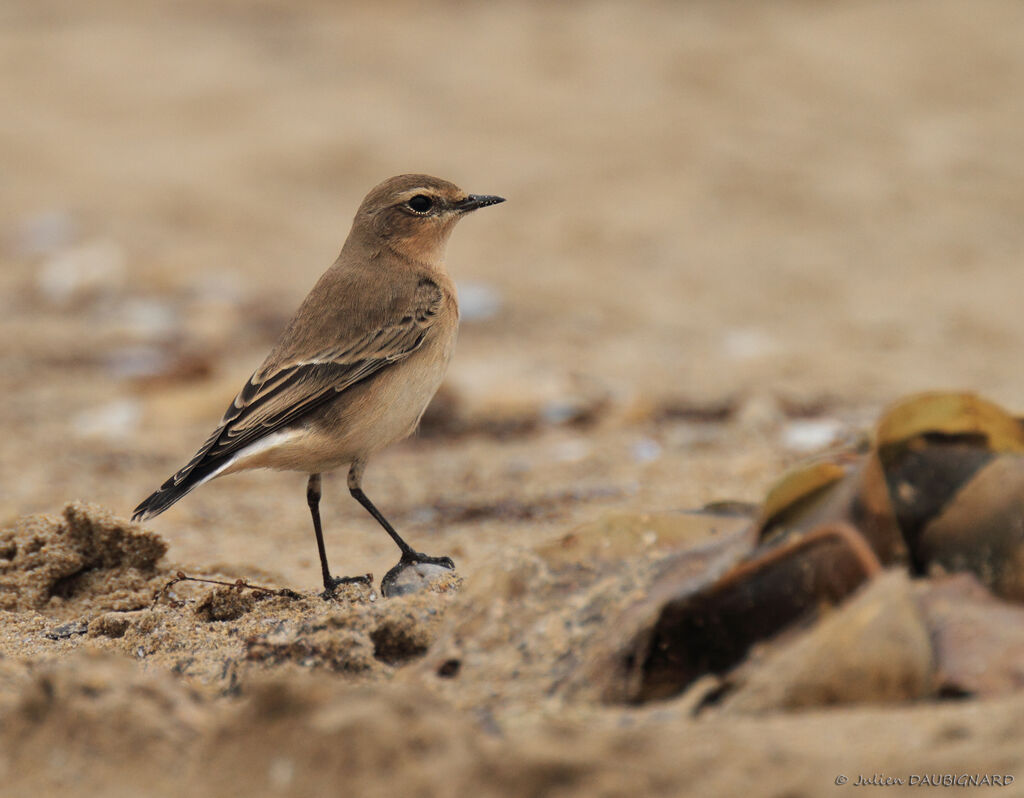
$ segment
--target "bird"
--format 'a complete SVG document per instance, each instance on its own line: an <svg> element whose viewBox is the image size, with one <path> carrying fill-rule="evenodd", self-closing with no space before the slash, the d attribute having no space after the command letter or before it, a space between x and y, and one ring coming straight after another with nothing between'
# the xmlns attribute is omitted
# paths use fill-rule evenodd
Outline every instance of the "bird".
<svg viewBox="0 0 1024 798"><path fill-rule="evenodd" d="M369 458L385 447L412 434L443 379L452 356L459 320L456 287L445 266L446 245L457 222L472 211L506 201L500 196L467 193L453 183L424 174L403 174L381 182L362 200L340 254L307 295L264 360L236 396L217 427L187 463L133 510L132 520L142 522L159 515L197 487L217 477L249 469L264 468L308 473L306 496L320 560L325 598L332 596L339 585L367 577L335 577L329 568L319 510L322 474L348 465L347 486L350 494L379 523L400 549L400 560L384 580L410 565L425 564L455 569L451 557L430 557L411 548L362 490L362 478Z"/></svg>

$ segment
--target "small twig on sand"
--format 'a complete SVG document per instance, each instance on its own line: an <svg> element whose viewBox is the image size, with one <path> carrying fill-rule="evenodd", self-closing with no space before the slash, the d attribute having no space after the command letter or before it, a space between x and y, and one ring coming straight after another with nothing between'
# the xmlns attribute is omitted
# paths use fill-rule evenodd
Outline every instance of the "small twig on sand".
<svg viewBox="0 0 1024 798"><path fill-rule="evenodd" d="M234 588L239 590L248 589L268 595L281 596L293 599L302 599L301 595L295 591L287 588L273 589L249 583L242 579L238 579L233 582L222 580L189 576L179 570L175 577L154 594L153 605L162 597L166 595L168 590L175 584L186 581L212 584ZM179 607L183 602L171 602Z"/></svg>

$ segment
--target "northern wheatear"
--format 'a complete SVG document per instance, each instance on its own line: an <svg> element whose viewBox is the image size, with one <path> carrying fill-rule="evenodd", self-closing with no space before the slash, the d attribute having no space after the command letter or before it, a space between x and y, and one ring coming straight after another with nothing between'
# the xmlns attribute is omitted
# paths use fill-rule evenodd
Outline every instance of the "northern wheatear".
<svg viewBox="0 0 1024 798"><path fill-rule="evenodd" d="M391 178L374 188L362 202L340 255L308 295L265 360L235 398L218 427L189 462L135 509L132 520L144 520L158 515L196 487L216 477L246 469L268 468L309 473L307 493L327 595L348 578L333 578L328 565L320 520L321 474L348 464L348 487L352 496L380 523L402 551L398 568L419 562L455 568L451 559L418 553L404 541L361 489L361 480L369 455L411 434L442 381L453 350L458 323L457 291L443 264L447 241L457 221L473 210L505 201L501 197L468 194L446 180L414 174Z"/></svg>

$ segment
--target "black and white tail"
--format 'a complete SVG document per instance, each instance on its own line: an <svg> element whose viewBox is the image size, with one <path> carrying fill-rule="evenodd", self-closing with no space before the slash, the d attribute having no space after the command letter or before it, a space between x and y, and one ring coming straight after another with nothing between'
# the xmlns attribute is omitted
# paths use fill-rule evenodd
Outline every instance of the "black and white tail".
<svg viewBox="0 0 1024 798"><path fill-rule="evenodd" d="M159 488L136 507L132 516L132 521L144 521L160 514L197 487L215 476L229 464L224 458L210 458L210 451L219 438L223 428L218 428L203 445L189 463L164 482Z"/></svg>

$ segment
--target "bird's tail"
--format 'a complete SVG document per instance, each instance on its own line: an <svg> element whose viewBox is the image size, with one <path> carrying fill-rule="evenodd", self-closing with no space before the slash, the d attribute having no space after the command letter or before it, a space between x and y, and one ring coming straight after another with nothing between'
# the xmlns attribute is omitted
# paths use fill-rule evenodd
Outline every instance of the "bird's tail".
<svg viewBox="0 0 1024 798"><path fill-rule="evenodd" d="M195 485L177 487L173 486L168 487L166 483L140 503L134 510L132 516L132 521L145 521L162 513L193 489Z"/></svg>
<svg viewBox="0 0 1024 798"><path fill-rule="evenodd" d="M145 521L162 513L196 487L199 483L190 484L186 483L175 485L172 477L136 507L132 515L132 521Z"/></svg>
<svg viewBox="0 0 1024 798"><path fill-rule="evenodd" d="M214 477L227 466L228 462L204 461L197 456L194 460L164 482L161 486L134 509L132 516L132 521L144 521L159 515L193 490Z"/></svg>

